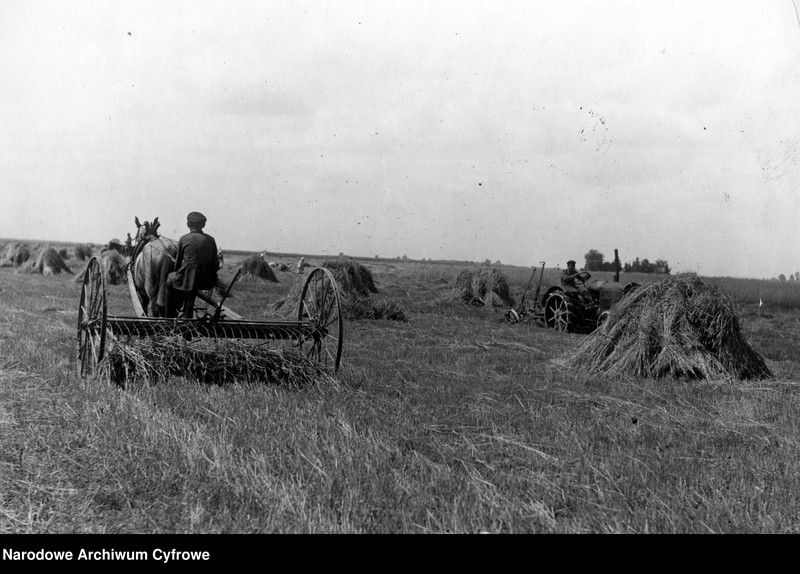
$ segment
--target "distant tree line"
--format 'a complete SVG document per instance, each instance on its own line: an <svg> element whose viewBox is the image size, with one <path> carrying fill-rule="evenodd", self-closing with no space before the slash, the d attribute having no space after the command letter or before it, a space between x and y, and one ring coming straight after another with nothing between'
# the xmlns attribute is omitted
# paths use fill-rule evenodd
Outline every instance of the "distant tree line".
<svg viewBox="0 0 800 574"><path fill-rule="evenodd" d="M789 281L800 281L800 272L795 272L797 273L790 274L788 278ZM779 274L778 279L780 281L786 281L787 277L783 274Z"/></svg>
<svg viewBox="0 0 800 574"><path fill-rule="evenodd" d="M646 258L640 260L638 257L631 263L627 262L621 265L621 270L626 272L641 273L645 273L670 274L671 270L666 260L658 258L655 262L651 262ZM616 266L614 261L605 261L604 254L594 249L590 249L585 255L585 264L584 269L588 271L616 271Z"/></svg>

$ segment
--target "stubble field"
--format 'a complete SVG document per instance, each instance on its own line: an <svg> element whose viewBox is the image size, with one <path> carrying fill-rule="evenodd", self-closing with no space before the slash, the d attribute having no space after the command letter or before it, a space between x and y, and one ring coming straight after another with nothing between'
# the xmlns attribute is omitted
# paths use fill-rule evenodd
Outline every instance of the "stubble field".
<svg viewBox="0 0 800 574"><path fill-rule="evenodd" d="M508 325L503 311L442 303L464 264L364 259L381 295L403 307L407 321L363 320L346 322L343 365L337 376L303 388L270 384L203 384L182 377L122 389L98 380L81 378L76 371L76 324L80 285L69 276L28 275L0 268L0 533L607 533L783 533L800 531L800 379L798 294L791 283L715 280L723 292L737 293L743 328L776 377L765 381L696 381L612 379L565 370L557 361L578 346L584 335L562 334L528 323ZM302 276L279 272L280 283L253 282L235 286L230 308L256 308L283 297ZM109 287L109 314L133 314L126 285ZM504 267L516 296L525 288L531 269ZM239 259L227 257L222 277L231 277ZM84 264L67 261L77 275ZM554 280L556 270L547 270L545 282ZM306 256L313 266L324 259Z"/></svg>

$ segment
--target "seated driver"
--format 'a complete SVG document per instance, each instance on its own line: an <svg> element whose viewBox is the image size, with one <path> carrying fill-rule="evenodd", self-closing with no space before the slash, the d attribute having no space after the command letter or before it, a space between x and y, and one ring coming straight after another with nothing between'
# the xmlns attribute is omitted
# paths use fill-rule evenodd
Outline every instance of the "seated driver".
<svg viewBox="0 0 800 574"><path fill-rule="evenodd" d="M561 285L567 291L578 292L582 294L585 294L587 290L582 279L580 277L580 272L575 268L576 262L570 259L567 263L567 269L563 270L561 276Z"/></svg>
<svg viewBox="0 0 800 574"><path fill-rule="evenodd" d="M166 284L165 294L166 298L166 317L178 317L178 311L182 309L184 318L192 318L194 309L194 301L198 290L209 290L215 287L217 279L217 272L220 266L217 246L214 238L203 231L207 220L204 215L198 212L190 212L187 217L187 225L190 232L181 237L178 243L177 257L175 263L175 271L169 274Z"/></svg>

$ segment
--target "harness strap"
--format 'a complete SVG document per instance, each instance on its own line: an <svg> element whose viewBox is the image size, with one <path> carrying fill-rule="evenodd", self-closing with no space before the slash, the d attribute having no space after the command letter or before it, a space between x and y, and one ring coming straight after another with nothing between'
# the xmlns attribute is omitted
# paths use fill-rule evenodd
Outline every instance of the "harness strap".
<svg viewBox="0 0 800 574"><path fill-rule="evenodd" d="M165 255L171 259L174 264L176 261L176 257L174 257L168 252L167 247L163 241L162 236L156 236L155 238L162 247L158 247L154 246L157 250Z"/></svg>
<svg viewBox="0 0 800 574"><path fill-rule="evenodd" d="M166 246L163 241L162 237L157 235L148 235L143 237L140 241L138 241L131 256L131 258L126 267L133 269L136 258L147 244L153 244L154 248L168 257L174 262L177 260L169 253ZM160 247L155 245L154 239L159 241Z"/></svg>

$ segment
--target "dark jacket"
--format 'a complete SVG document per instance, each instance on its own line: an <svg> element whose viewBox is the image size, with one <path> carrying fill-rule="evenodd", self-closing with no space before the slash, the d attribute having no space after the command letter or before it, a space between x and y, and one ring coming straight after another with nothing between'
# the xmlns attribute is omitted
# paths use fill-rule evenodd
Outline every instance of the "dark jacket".
<svg viewBox="0 0 800 574"><path fill-rule="evenodd" d="M579 272L576 269L573 273L568 269L564 269L561 274L561 285L564 287L568 287L577 288L576 283L576 278Z"/></svg>
<svg viewBox="0 0 800 574"><path fill-rule="evenodd" d="M213 288L216 284L219 265L217 245L213 237L200 231L193 231L179 238L177 255L175 263L176 277L171 286L175 289L186 291L208 290Z"/></svg>

